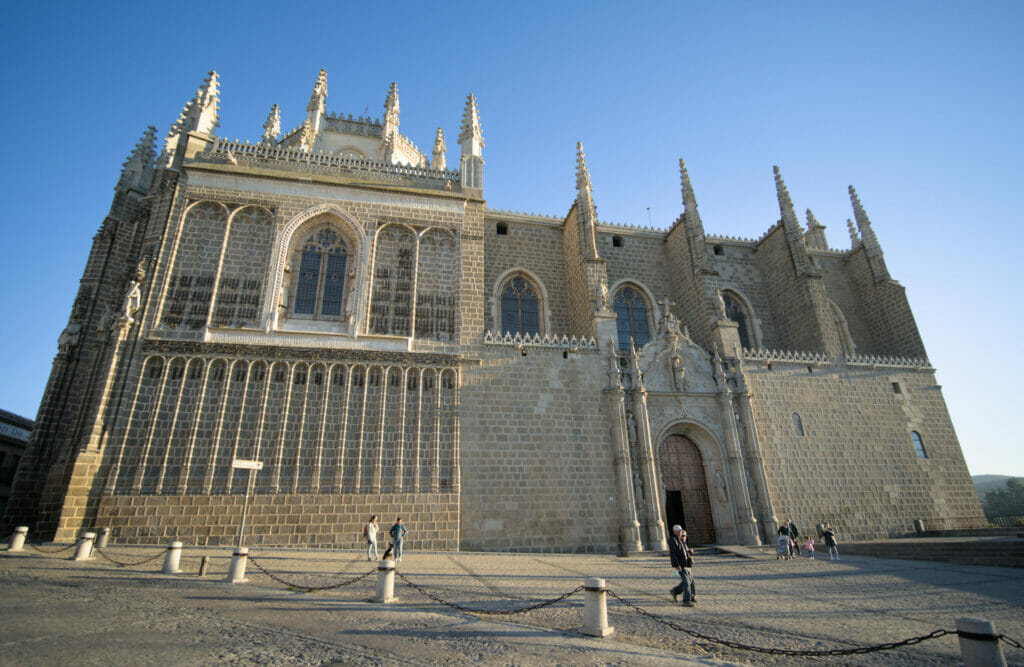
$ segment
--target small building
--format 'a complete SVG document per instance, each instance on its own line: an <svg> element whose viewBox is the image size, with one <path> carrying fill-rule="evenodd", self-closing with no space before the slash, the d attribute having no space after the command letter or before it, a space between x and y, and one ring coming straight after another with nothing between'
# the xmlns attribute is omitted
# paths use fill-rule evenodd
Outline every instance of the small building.
<svg viewBox="0 0 1024 667"><path fill-rule="evenodd" d="M0 409L0 516L3 516L6 505L11 493L11 488L15 473L24 454L34 423L33 421L4 410Z"/></svg>

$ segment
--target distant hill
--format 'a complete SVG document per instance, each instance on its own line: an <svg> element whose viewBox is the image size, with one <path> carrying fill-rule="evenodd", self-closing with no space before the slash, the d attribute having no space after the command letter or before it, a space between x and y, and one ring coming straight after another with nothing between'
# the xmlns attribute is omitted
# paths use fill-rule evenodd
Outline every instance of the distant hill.
<svg viewBox="0 0 1024 667"><path fill-rule="evenodd" d="M972 479L980 498L984 501L985 493L991 490L1004 487L1006 483L1013 476L1001 475L974 475ZM1015 478L1024 482L1024 476Z"/></svg>

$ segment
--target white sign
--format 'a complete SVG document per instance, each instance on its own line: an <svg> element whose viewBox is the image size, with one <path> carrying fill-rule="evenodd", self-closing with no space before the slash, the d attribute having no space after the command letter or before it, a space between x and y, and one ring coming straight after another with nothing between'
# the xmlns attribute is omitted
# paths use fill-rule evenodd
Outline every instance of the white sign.
<svg viewBox="0 0 1024 667"><path fill-rule="evenodd" d="M234 459L232 463L232 468L254 470L262 470L263 466L263 461Z"/></svg>

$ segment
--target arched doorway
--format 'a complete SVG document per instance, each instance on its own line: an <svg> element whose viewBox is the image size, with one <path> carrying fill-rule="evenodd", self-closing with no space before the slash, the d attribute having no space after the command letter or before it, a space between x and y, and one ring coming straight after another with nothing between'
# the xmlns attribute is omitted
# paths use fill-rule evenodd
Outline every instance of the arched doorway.
<svg viewBox="0 0 1024 667"><path fill-rule="evenodd" d="M683 526L688 534L688 542L692 544L716 542L714 526L702 455L694 442L685 436L671 434L663 441L659 450L659 460L666 501L666 524L670 527L675 524Z"/></svg>

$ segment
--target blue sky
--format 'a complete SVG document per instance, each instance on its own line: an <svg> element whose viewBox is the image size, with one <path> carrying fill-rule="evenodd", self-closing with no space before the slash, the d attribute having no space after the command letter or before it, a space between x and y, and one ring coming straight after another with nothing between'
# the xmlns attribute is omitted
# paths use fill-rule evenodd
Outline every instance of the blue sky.
<svg viewBox="0 0 1024 667"><path fill-rule="evenodd" d="M257 140L271 104L280 104L284 130L301 122L318 69L328 69L328 111L379 116L390 81L399 83L402 131L428 153L438 125L446 131L450 165L458 161L456 138L466 93L477 94L485 139L485 195L491 207L564 215L574 198L575 142L584 142L601 220L666 227L681 212L677 160L685 157L707 233L757 238L779 217L771 166L779 164L799 213L811 207L835 248L847 248L848 184L854 184L880 238L892 276L905 286L972 474L1024 474L1024 454L1014 416L1019 401L1010 388L1024 372L1013 331L1024 331L1018 268L1023 235L1020 212L1024 51L1018 38L1024 2L696 3L624 3L592 2L188 3L8 3L3 10L6 38L0 46L7 147L0 165L5 240L0 249L5 323L0 329L0 408L34 418L90 245L108 207L122 163L148 124L163 135L210 68L221 74L221 137Z"/></svg>

